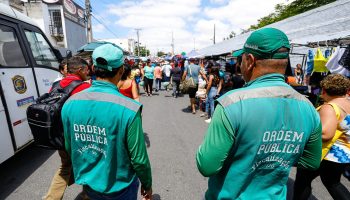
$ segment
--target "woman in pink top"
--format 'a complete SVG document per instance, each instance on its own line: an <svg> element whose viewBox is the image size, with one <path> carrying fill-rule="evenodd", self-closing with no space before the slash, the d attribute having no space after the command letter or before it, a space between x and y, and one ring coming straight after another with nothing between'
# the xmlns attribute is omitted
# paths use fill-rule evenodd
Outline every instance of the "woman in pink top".
<svg viewBox="0 0 350 200"><path fill-rule="evenodd" d="M138 101L139 101L139 95L137 87L137 85L134 79L131 79L131 70L130 66L124 65L124 72L118 84L119 92L125 96L135 100Z"/></svg>
<svg viewBox="0 0 350 200"><path fill-rule="evenodd" d="M162 72L162 68L158 65L160 64L156 64L156 66L154 70L154 74L156 86L156 92L161 89Z"/></svg>

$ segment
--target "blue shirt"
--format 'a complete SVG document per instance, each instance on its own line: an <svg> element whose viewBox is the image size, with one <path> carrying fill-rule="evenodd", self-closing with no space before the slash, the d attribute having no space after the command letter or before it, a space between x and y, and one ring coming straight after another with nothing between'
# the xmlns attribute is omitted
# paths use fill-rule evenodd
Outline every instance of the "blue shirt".
<svg viewBox="0 0 350 200"><path fill-rule="evenodd" d="M145 77L149 79L154 79L154 68L153 67L145 66L144 69Z"/></svg>
<svg viewBox="0 0 350 200"><path fill-rule="evenodd" d="M190 66L185 67L185 71L187 72L187 78L190 78L192 75L192 79L193 78L195 83L198 84L198 78L200 70L200 66L193 64L188 65Z"/></svg>

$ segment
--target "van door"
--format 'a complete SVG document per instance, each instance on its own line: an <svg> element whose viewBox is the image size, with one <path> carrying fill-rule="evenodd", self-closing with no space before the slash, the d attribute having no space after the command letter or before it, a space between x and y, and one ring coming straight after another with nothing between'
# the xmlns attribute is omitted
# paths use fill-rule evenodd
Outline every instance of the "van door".
<svg viewBox="0 0 350 200"><path fill-rule="evenodd" d="M49 91L53 82L58 79L59 75L58 69L59 63L55 54L52 47L45 36L41 31L41 30L35 27L23 24L21 27L23 29L25 37L30 49L29 48L30 57L32 60L33 65L39 93L41 95Z"/></svg>
<svg viewBox="0 0 350 200"><path fill-rule="evenodd" d="M37 92L34 75L33 74L33 69L30 64L23 42L22 37L17 25L11 22L3 20L0 20L0 77L4 98L4 103L9 114L8 126L14 139L15 147L15 151L23 146L33 139L29 126L26 119L26 109L37 97Z"/></svg>
<svg viewBox="0 0 350 200"><path fill-rule="evenodd" d="M1 92L1 83L0 86L0 125L1 129L0 134L0 163L1 163L9 158L13 155L14 155L14 149L12 144L11 137L7 121L5 109L2 100L4 96Z"/></svg>

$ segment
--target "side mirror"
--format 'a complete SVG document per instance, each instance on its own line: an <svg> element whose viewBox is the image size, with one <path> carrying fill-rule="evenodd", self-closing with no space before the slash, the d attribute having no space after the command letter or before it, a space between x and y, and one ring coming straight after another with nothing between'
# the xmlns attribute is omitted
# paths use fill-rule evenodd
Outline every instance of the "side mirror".
<svg viewBox="0 0 350 200"><path fill-rule="evenodd" d="M66 59L68 59L72 57L72 51L68 50L66 52Z"/></svg>
<svg viewBox="0 0 350 200"><path fill-rule="evenodd" d="M63 60L63 58L59 50L54 48L53 47L53 52L57 58L59 63Z"/></svg>

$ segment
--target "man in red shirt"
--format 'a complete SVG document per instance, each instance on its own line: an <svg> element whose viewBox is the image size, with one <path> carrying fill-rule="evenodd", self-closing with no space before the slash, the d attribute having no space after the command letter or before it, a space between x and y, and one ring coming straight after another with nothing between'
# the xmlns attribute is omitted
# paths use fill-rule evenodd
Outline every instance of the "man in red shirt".
<svg viewBox="0 0 350 200"><path fill-rule="evenodd" d="M72 174L72 166L71 161L69 156L65 150L58 150L59 155L61 159L61 165L54 176L49 189L48 194L42 198L48 200L58 200L63 198L64 193L67 186L72 184L74 180ZM89 72L88 64L86 61L78 57L73 57L68 60L67 67L68 74L59 83L62 88L64 88L71 84L74 81L78 80L83 81L87 81ZM84 82L76 87L71 93L71 96L85 89L90 88L91 84Z"/></svg>

